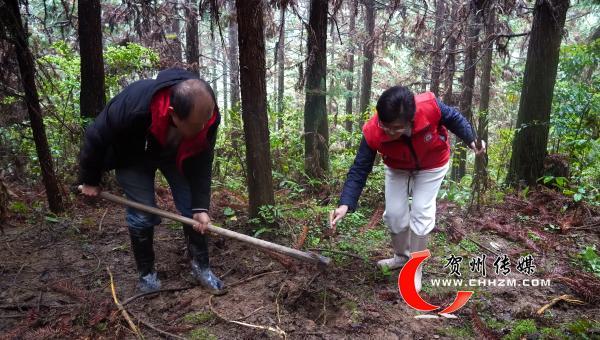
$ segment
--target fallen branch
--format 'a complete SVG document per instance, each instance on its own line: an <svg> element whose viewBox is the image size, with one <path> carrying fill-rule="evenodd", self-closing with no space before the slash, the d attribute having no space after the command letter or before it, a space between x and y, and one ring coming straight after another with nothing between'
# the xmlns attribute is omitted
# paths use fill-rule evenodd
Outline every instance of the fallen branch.
<svg viewBox="0 0 600 340"><path fill-rule="evenodd" d="M213 294L208 299L210 311L215 314L218 318L226 322L231 323L238 325L255 329L259 329L269 331L275 333L283 338L287 338L287 334L278 326L275 327L258 325L227 319L218 313L213 307L212 302Z"/></svg>
<svg viewBox="0 0 600 340"><path fill-rule="evenodd" d="M157 332L170 338L180 339L181 340L185 340L186 338L181 337L169 332L160 329L146 321L135 315L134 313L130 312L130 313L138 322L151 329Z"/></svg>
<svg viewBox="0 0 600 340"><path fill-rule="evenodd" d="M107 271L109 275L110 279L110 283L112 296L114 301L116 305L127 322L130 328L134 333L138 339L143 339L143 335L141 333L139 329L132 320L127 311L119 301L117 296L112 273L107 266Z"/></svg>
<svg viewBox="0 0 600 340"><path fill-rule="evenodd" d="M181 291L191 289L196 287L194 286L186 286L188 287L170 288L160 289L155 291L145 292L137 294L123 301L122 304L124 306L137 299L141 297L149 295L158 294L162 292L170 292Z"/></svg>
<svg viewBox="0 0 600 340"><path fill-rule="evenodd" d="M108 211L108 207L104 212L101 218L99 223L98 232L102 232L102 230L103 222Z"/></svg>
<svg viewBox="0 0 600 340"><path fill-rule="evenodd" d="M563 301L574 304L578 304L581 305L586 303L582 301L574 298L573 296L565 294L555 298L551 301L542 307L537 311L537 314L540 315L542 314L548 309L554 305L561 301Z"/></svg>
<svg viewBox="0 0 600 340"><path fill-rule="evenodd" d="M232 287L233 287L238 285L258 278L269 274L274 274L278 273L285 272L284 270L279 270L277 271L273 271L261 273L250 277L245 279L240 280L229 285L227 286Z"/></svg>

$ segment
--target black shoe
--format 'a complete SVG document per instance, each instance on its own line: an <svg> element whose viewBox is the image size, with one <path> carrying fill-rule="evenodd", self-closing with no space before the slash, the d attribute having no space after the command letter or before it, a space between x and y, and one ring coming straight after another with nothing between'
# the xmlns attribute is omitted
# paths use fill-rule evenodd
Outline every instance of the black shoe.
<svg viewBox="0 0 600 340"><path fill-rule="evenodd" d="M129 227L129 231L132 249L139 275L139 283L138 288L143 292L154 291L160 289L160 282L154 269L154 264L155 256L153 248L153 227L141 229Z"/></svg>
<svg viewBox="0 0 600 340"><path fill-rule="evenodd" d="M208 246L206 236L197 232L189 225L184 225L184 231L186 238L189 255L191 259L192 275L199 283L213 295L222 295L227 292L222 281L214 274L210 268L209 259Z"/></svg>

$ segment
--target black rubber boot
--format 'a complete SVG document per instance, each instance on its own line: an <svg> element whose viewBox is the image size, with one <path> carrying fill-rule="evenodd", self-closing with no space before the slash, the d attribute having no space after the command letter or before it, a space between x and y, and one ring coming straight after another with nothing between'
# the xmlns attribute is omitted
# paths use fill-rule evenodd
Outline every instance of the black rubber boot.
<svg viewBox="0 0 600 340"><path fill-rule="evenodd" d="M129 227L129 231L132 249L136 263L139 275L139 282L138 287L140 291L145 292L155 291L160 289L161 284L154 269L154 263L155 257L153 247L153 239L154 227L141 229Z"/></svg>
<svg viewBox="0 0 600 340"><path fill-rule="evenodd" d="M221 280L214 274L210 268L209 260L208 245L206 236L195 231L188 225L183 225L184 232L186 237L187 247L191 260L192 276L206 289L213 295L222 295L227 292Z"/></svg>

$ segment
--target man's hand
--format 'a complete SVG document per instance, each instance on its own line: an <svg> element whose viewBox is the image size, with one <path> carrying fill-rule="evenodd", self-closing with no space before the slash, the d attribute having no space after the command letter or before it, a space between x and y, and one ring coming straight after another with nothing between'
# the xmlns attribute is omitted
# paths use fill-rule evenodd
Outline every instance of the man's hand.
<svg viewBox="0 0 600 340"><path fill-rule="evenodd" d="M348 210L349 209L347 205L340 205L339 207L330 213L330 227L335 230L338 221L339 221L347 214Z"/></svg>
<svg viewBox="0 0 600 340"><path fill-rule="evenodd" d="M89 197L96 197L100 194L101 190L99 186L92 186L84 184L78 187L81 193Z"/></svg>
<svg viewBox="0 0 600 340"><path fill-rule="evenodd" d="M193 229L197 232L204 234L208 229L208 224L209 226L211 220L210 219L209 215L205 212L199 212L201 213L196 213L193 215L193 219L198 222L197 224L193 226Z"/></svg>
<svg viewBox="0 0 600 340"><path fill-rule="evenodd" d="M486 151L486 144L484 140L481 140L481 147L479 148L477 148L476 141L473 141L469 146L475 153L476 156L478 156L485 153Z"/></svg>

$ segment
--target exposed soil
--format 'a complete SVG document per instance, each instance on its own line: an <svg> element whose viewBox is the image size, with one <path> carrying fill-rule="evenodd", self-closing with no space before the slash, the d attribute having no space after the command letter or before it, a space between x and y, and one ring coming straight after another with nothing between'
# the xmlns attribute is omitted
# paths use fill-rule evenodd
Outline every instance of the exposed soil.
<svg viewBox="0 0 600 340"><path fill-rule="evenodd" d="M251 339L280 337L318 339L358 338L390 339L480 337L499 338L509 333L511 322L518 319L534 319L539 327L561 329L561 325L583 318L599 322L598 294L600 285L598 278L584 273L574 259L584 245L599 244L599 215L590 208L548 190L540 190L528 198L508 197L502 205L488 207L466 219L451 203L441 202L438 208L439 223L432 237L433 257L426 261L425 278L449 278L444 258L457 248L466 256L485 253L491 259L495 252L516 258L528 252L533 254L537 268L533 278L551 278L553 283L548 287L479 287L467 306L455 313L458 318L417 319L420 313L407 306L399 295L396 283L398 271L385 276L375 266L375 261L391 254L390 248L374 249L368 261L337 254L335 265L325 269L272 256L243 244L216 236L211 237L210 246L212 267L229 287L228 295L212 297L199 287L194 287L186 257L182 231L166 220L156 229L155 244L157 269L164 288L189 288L138 297L125 305L146 339L166 337L146 325L186 338ZM112 299L108 269L113 274L117 295L122 302L135 295L137 275L130 249L123 208L102 201L91 205L76 200L67 215L46 219L42 207L35 206L44 199L39 193L13 189L17 200L25 203L26 212L12 214L4 224L4 232L0 241L0 337L10 339L73 338L135 338ZM426 288L422 295L430 302L446 306L453 300L456 288ZM569 293L587 304L580 305L560 302L540 316L535 312L554 298ZM483 246L473 253L463 249L465 237ZM172 209L168 193L159 191L159 205ZM213 202L238 199L222 192L215 192ZM217 205L212 215L218 225L223 217ZM258 329L225 321L233 320L270 329ZM492 259L488 264L488 278L494 278ZM489 327L490 317L506 326ZM588 329L589 337L600 336L599 329ZM514 270L509 277L519 279L526 276ZM288 246L295 242L281 237L278 242ZM465 257L462 271L466 277L469 272ZM471 330L465 334L459 332L466 327Z"/></svg>

